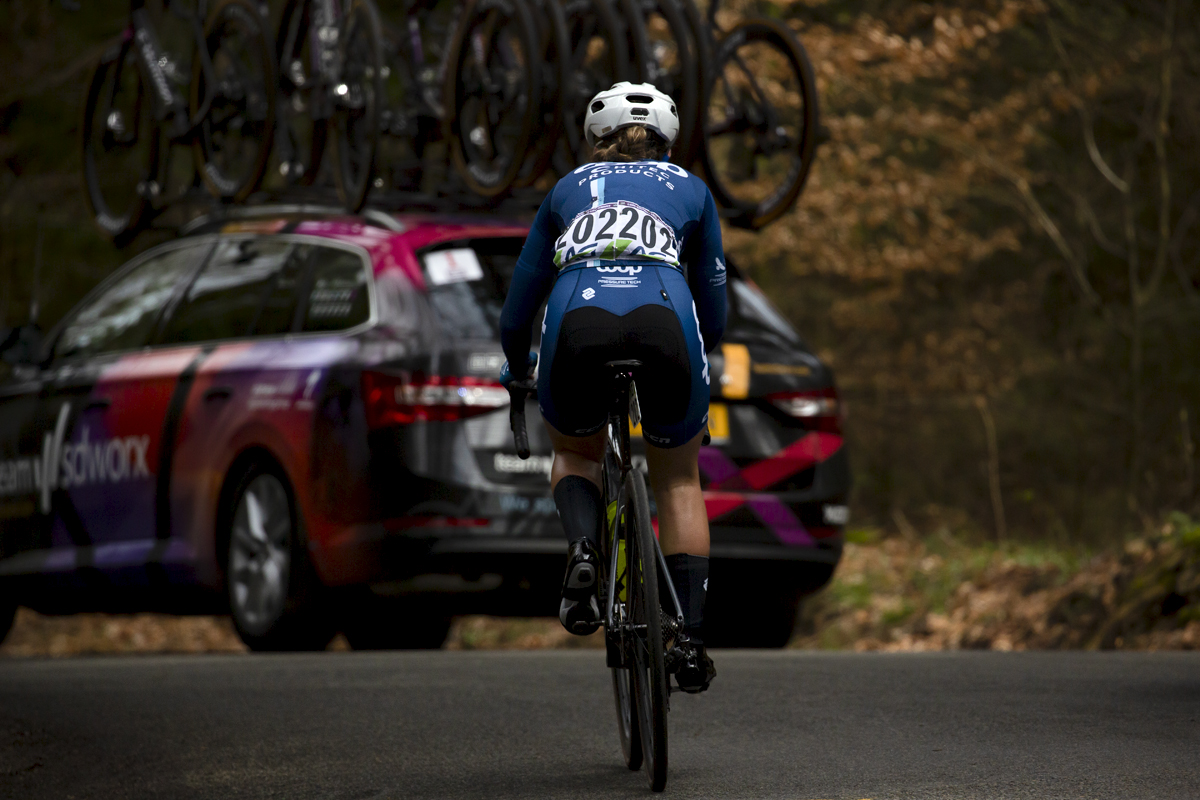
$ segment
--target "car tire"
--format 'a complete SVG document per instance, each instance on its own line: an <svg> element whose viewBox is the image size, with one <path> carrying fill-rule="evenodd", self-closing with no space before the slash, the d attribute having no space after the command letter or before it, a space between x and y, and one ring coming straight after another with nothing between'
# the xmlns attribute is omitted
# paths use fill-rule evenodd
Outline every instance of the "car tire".
<svg viewBox="0 0 1200 800"><path fill-rule="evenodd" d="M760 594L745 592L733 598L718 597L716 603L708 602L705 612L704 639L707 646L738 648L781 648L787 645L793 634L800 603L800 597L765 597Z"/></svg>
<svg viewBox="0 0 1200 800"><path fill-rule="evenodd" d="M287 478L277 466L267 463L256 463L243 470L233 485L227 521L227 587L230 610L238 635L252 651L320 650L326 647L335 633L324 590L308 557L303 521Z"/></svg>
<svg viewBox="0 0 1200 800"><path fill-rule="evenodd" d="M13 600L4 597L0 597L0 644L2 644L10 633L14 623L18 604Z"/></svg>
<svg viewBox="0 0 1200 800"><path fill-rule="evenodd" d="M343 609L342 631L351 647L356 650L393 650L438 649L445 643L451 624L451 617L435 603L411 598L379 597L364 589L352 596Z"/></svg>

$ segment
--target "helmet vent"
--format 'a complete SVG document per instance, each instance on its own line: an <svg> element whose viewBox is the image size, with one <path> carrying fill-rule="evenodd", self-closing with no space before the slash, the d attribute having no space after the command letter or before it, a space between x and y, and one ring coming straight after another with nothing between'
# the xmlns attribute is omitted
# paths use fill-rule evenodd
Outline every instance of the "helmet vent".
<svg viewBox="0 0 1200 800"><path fill-rule="evenodd" d="M647 117L649 113L647 108L635 107L630 110L631 116L640 117Z"/></svg>
<svg viewBox="0 0 1200 800"><path fill-rule="evenodd" d="M626 100L631 103L644 104L653 104L654 98L650 96L639 94L626 95Z"/></svg>
<svg viewBox="0 0 1200 800"><path fill-rule="evenodd" d="M673 104L670 108L670 111L672 115L677 115L676 107Z"/></svg>
<svg viewBox="0 0 1200 800"><path fill-rule="evenodd" d="M597 101L592 103L591 110L593 113L598 112L603 109L605 105L603 101Z"/></svg>

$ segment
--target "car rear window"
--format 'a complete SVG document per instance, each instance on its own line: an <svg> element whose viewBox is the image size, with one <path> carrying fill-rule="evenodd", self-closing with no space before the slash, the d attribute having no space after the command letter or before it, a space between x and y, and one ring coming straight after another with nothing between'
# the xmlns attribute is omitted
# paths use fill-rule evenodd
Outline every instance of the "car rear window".
<svg viewBox="0 0 1200 800"><path fill-rule="evenodd" d="M301 330L305 332L335 331L350 328L368 321L370 314L369 280L367 263L361 255L341 248L318 247L314 257L311 289L307 297Z"/></svg>
<svg viewBox="0 0 1200 800"><path fill-rule="evenodd" d="M459 339L493 339L498 336L500 314L523 242L521 238L484 238L443 243L420 254L429 299L443 332L449 337Z"/></svg>

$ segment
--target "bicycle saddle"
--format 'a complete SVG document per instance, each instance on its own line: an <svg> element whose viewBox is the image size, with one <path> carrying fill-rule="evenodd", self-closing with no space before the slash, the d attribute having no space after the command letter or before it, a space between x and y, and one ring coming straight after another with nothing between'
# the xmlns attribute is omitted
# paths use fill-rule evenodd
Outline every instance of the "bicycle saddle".
<svg viewBox="0 0 1200 800"><path fill-rule="evenodd" d="M640 360L634 359L629 359L627 360L615 360L606 362L605 366L611 369L618 370L633 369L641 366L644 364Z"/></svg>

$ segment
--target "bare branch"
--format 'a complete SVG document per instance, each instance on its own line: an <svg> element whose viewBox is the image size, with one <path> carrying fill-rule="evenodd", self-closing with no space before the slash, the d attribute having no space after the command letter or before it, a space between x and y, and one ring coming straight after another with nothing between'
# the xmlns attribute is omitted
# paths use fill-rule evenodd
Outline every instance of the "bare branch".
<svg viewBox="0 0 1200 800"><path fill-rule="evenodd" d="M1077 213L1080 219L1087 227L1103 250L1116 258L1124 260L1125 254L1118 244L1112 241L1105 233L1091 204L1084 194L1071 188L1060 181L1055 181L1058 188L1072 198L1076 206Z"/></svg>
<svg viewBox="0 0 1200 800"><path fill-rule="evenodd" d="M1162 40L1161 88L1158 119L1155 134L1155 146L1156 160L1159 174L1160 200L1157 247L1154 266L1146 288L1139 298L1141 302L1148 302L1156 292L1167 267L1171 238L1170 217L1171 189L1167 151L1167 141L1169 137L1169 115L1172 98L1172 57L1176 0L1168 0Z"/></svg>
<svg viewBox="0 0 1200 800"><path fill-rule="evenodd" d="M1172 235L1170 250L1171 264L1183 291L1193 300L1200 299L1200 294L1195 290L1188 266L1184 262L1182 252L1183 243L1187 233L1193 223L1197 219L1200 201L1200 191L1196 191L1188 201L1176 224L1176 228ZM1191 266L1193 270L1200 262L1200 258L1196 258Z"/></svg>
<svg viewBox="0 0 1200 800"><path fill-rule="evenodd" d="M1128 194L1131 186L1113 171L1101 154L1095 140L1094 125L1088 105L1081 95L1075 95L1075 104L1080 115L1086 148L1090 158L1102 176L1122 194ZM1047 23L1052 42L1073 83L1079 83L1077 73L1059 36L1053 21Z"/></svg>

